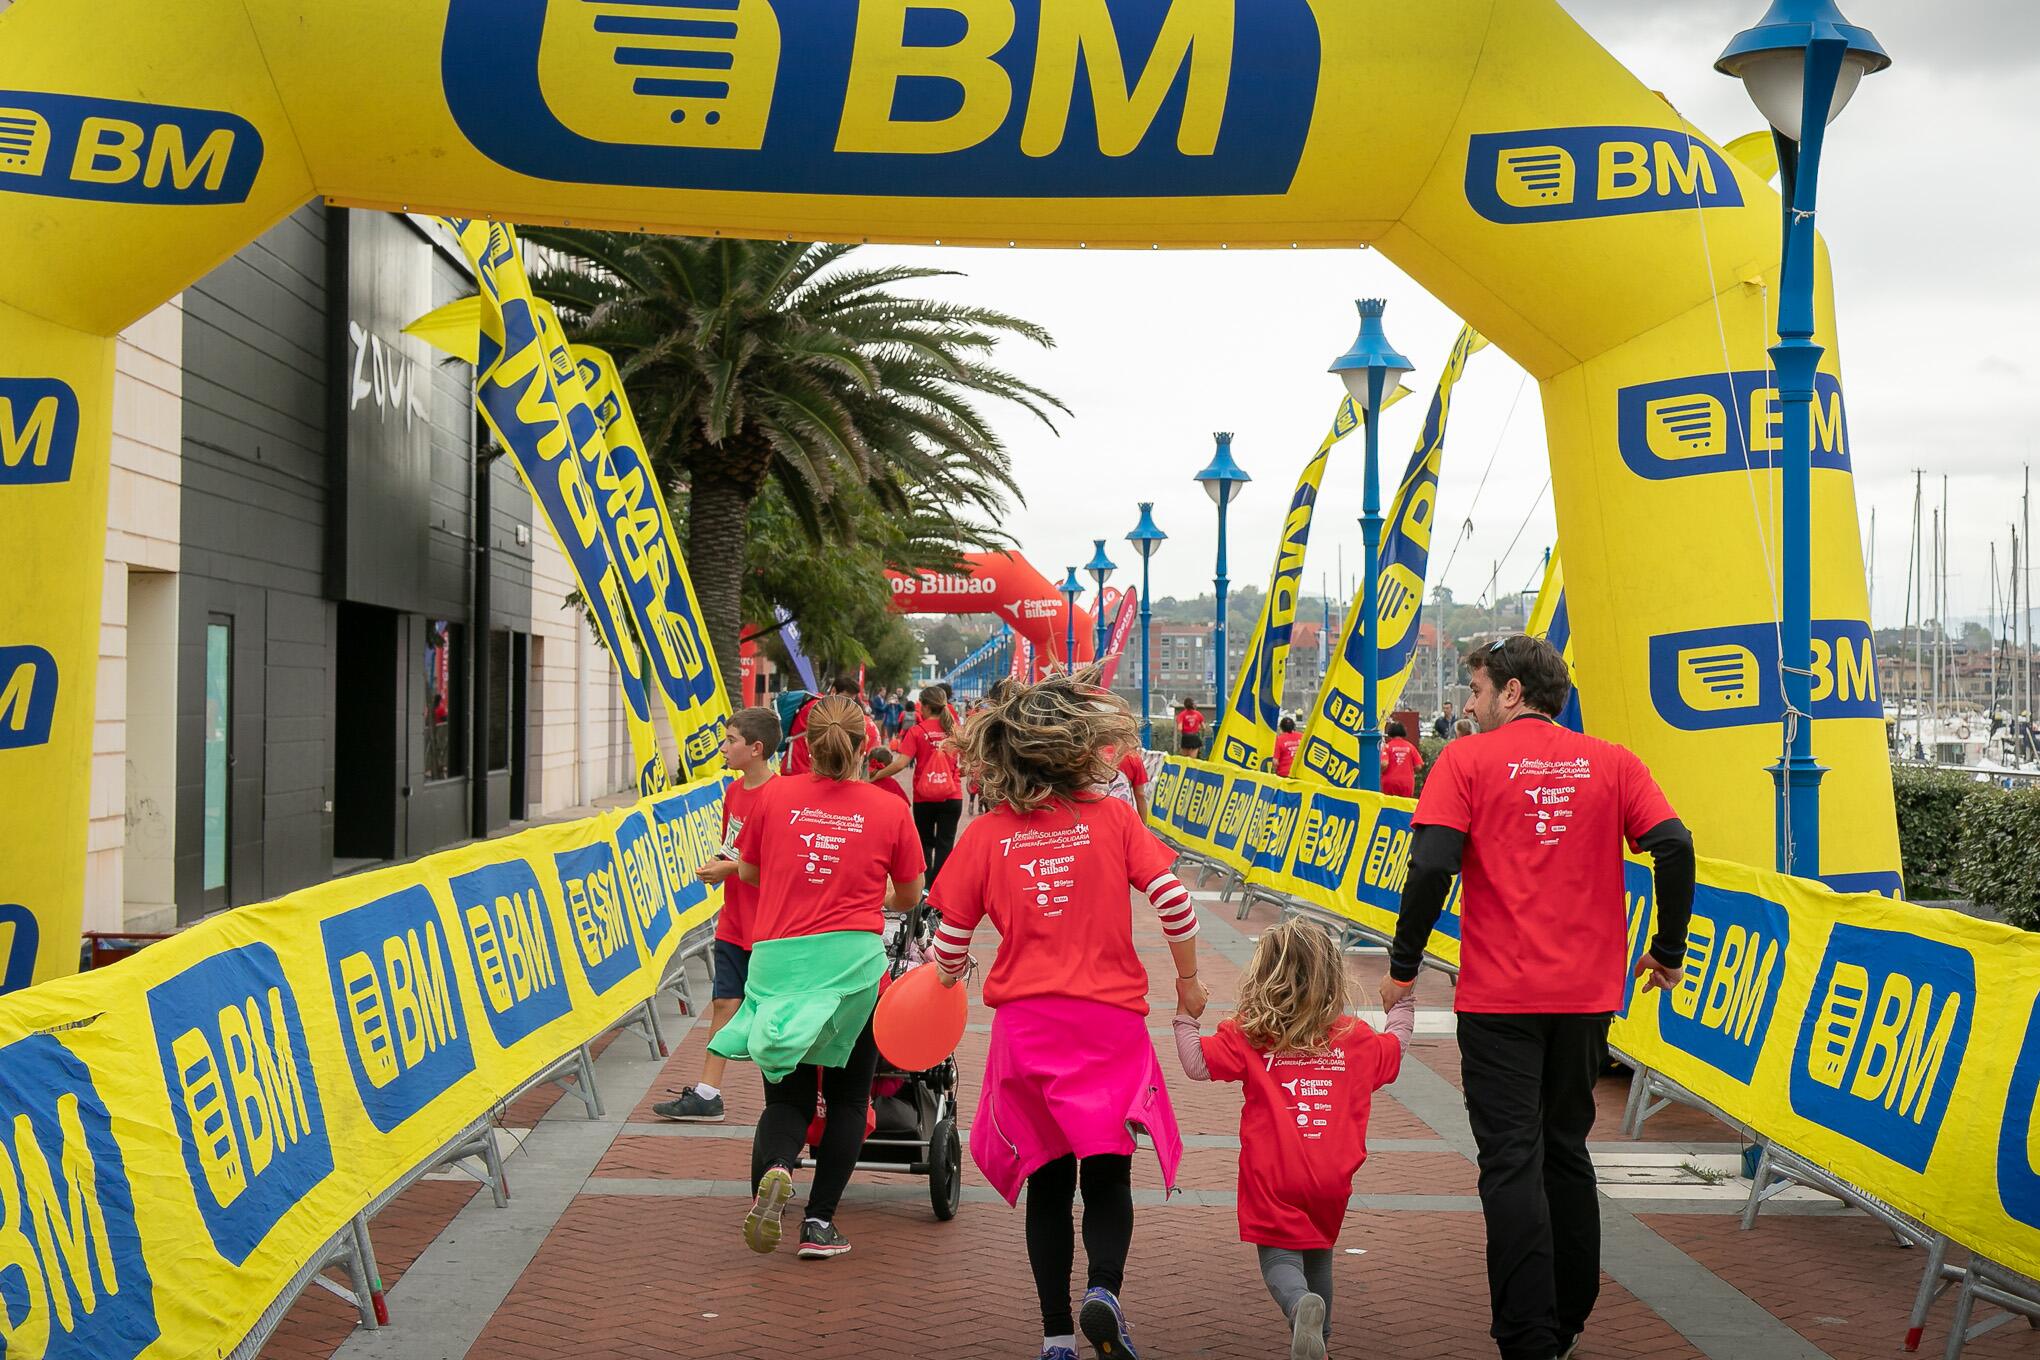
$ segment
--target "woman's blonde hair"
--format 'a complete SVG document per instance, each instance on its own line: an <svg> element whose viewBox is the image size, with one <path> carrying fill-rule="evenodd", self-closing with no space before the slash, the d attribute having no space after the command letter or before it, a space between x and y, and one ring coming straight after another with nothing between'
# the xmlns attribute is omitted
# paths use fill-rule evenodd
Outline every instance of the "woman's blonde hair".
<svg viewBox="0 0 2040 1360"><path fill-rule="evenodd" d="M1117 762L1104 756L1107 748L1120 752L1139 748L1139 731L1124 700L1099 687L1096 667L1071 675L1053 675L1033 685L1016 685L975 714L951 740L966 778L976 781L987 806L1004 805L1024 814L1056 799L1073 800L1112 780Z"/></svg>
<svg viewBox="0 0 2040 1360"><path fill-rule="evenodd" d="M1263 931L1240 984L1235 1021L1248 1043L1263 1053L1318 1051L1326 1047L1331 1030L1347 1010L1349 985L1341 949L1326 930L1300 919L1291 919Z"/></svg>
<svg viewBox="0 0 2040 1360"><path fill-rule="evenodd" d="M820 698L809 709L805 732L812 770L823 777L834 780L846 780L861 774L860 756L868 741L867 721L863 710L853 699L839 695Z"/></svg>

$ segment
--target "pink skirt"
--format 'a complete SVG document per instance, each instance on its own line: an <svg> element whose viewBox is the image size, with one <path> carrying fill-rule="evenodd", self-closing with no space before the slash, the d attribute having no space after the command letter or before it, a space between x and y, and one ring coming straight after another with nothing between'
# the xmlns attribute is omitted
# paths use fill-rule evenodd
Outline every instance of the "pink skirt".
<svg viewBox="0 0 2040 1360"><path fill-rule="evenodd" d="M1036 999L1009 1003L996 1010L981 1095L969 1138L972 1159L989 1183L1011 1204L1016 1204L1029 1174L1064 1155L1133 1154L1136 1130L1146 1134L1155 1149L1166 1189L1173 1190L1182 1155L1181 1138L1161 1067L1143 1015L1088 999Z"/></svg>

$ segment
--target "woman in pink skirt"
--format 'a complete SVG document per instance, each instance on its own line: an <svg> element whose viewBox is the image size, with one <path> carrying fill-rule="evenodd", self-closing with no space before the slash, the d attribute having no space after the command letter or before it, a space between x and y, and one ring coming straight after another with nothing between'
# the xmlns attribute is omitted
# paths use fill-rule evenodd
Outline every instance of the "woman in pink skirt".
<svg viewBox="0 0 2040 1360"><path fill-rule="evenodd" d="M965 976L972 930L989 914L1001 942L984 986L984 1001L996 1011L982 1092L970 1138L973 1161L1010 1204L1027 1189L1026 1238L1044 1323L1041 1360L1074 1360L1078 1326L1104 1360L1137 1360L1119 1295L1132 1234L1131 1168L1137 1130L1147 1135L1159 1158L1165 1188L1173 1188L1181 1154L1180 1136L1147 1024L1149 977L1133 946L1131 888L1144 894L1157 910L1175 966L1177 998L1194 1013L1206 999L1197 975L1197 920L1187 891L1171 872L1175 854L1144 828L1132 807L1100 791L1115 772L1107 749L1136 750L1138 733L1124 702L1097 688L1089 673L1016 688L977 714L958 737L963 772L980 784L985 811L965 830L929 900L942 914L934 956L949 986ZM1072 1314L1073 1207L1080 1186L1089 1279L1080 1311Z"/></svg>

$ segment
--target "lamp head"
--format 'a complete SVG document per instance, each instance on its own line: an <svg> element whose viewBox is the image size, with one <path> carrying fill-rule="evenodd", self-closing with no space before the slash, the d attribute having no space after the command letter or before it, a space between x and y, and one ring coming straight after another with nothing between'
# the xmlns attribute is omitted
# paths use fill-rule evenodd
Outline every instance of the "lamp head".
<svg viewBox="0 0 2040 1360"><path fill-rule="evenodd" d="M1126 536L1145 561L1149 561L1167 536L1153 521L1151 502L1139 503L1140 519L1135 529Z"/></svg>
<svg viewBox="0 0 2040 1360"><path fill-rule="evenodd" d="M1361 328L1353 346L1330 365L1329 371L1339 376L1346 386L1357 409L1367 413L1377 408L1371 404L1370 375L1378 372L1382 375L1376 389L1380 394L1380 406L1384 408L1403 377L1413 371L1413 365L1390 345L1385 335L1382 319L1386 304L1384 299L1364 299L1356 303L1361 317Z"/></svg>
<svg viewBox="0 0 2040 1360"><path fill-rule="evenodd" d="M1252 479L1234 462L1231 451L1232 432L1216 432L1214 436L1216 449L1212 462L1195 476L1215 504L1222 505L1230 503L1236 496L1241 486Z"/></svg>
<svg viewBox="0 0 2040 1360"><path fill-rule="evenodd" d="M1117 567L1107 556L1105 550L1106 539L1094 540L1094 553L1092 559L1085 565L1085 571L1091 578L1100 592L1104 591L1107 582Z"/></svg>
<svg viewBox="0 0 2040 1360"><path fill-rule="evenodd" d="M1077 598L1083 594L1084 588L1077 576L1077 568L1071 565L1067 570L1066 579L1056 588L1065 598L1068 607L1072 609Z"/></svg>
<svg viewBox="0 0 2040 1360"><path fill-rule="evenodd" d="M1863 76L1886 68L1891 60L1869 30L1848 23L1833 0L1774 0L1758 23L1734 36L1715 64L1715 70L1741 79L1753 101L1774 130L1796 143L1802 139L1806 51L1816 41L1841 41L1847 45L1826 120L1832 123L1849 101Z"/></svg>

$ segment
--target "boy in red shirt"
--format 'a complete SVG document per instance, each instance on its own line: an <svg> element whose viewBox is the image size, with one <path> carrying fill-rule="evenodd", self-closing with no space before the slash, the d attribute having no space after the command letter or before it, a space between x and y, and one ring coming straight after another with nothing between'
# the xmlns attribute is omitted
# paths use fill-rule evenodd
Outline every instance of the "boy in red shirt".
<svg viewBox="0 0 2040 1360"><path fill-rule="evenodd" d="M1179 1009L1174 1025L1178 1055L1189 1078L1243 1084L1237 1210L1241 1241L1255 1245L1265 1283L1290 1324L1292 1360L1324 1360L1330 1333L1332 1251L1350 1199L1353 1178L1366 1156L1365 1140L1373 1091L1395 1080L1414 1025L1414 1003L1406 996L1387 1014L1385 1034L1344 1013L1349 992L1341 951L1327 931L1295 918L1264 931L1241 982L1238 1009L1210 1038L1199 1038L1201 1007Z"/></svg>
<svg viewBox="0 0 2040 1360"><path fill-rule="evenodd" d="M1411 798L1415 797L1415 777L1422 764L1421 749L1408 740L1406 730L1399 720L1390 720L1385 729L1386 739L1381 748L1381 792L1394 797Z"/></svg>
<svg viewBox="0 0 2040 1360"><path fill-rule="evenodd" d="M738 880L735 841L774 775L769 759L781 741L780 723L771 709L756 707L741 710L731 716L720 752L737 777L724 789L724 844L718 856L701 865L697 876L706 883L724 885L724 902L717 918L708 1038L712 1039L742 1004L749 967L751 947L750 929L757 889ZM728 1060L710 1051L704 1058L700 1081L680 1091L678 1098L653 1105L655 1115L678 1122L721 1123L726 1115L720 1088Z"/></svg>

